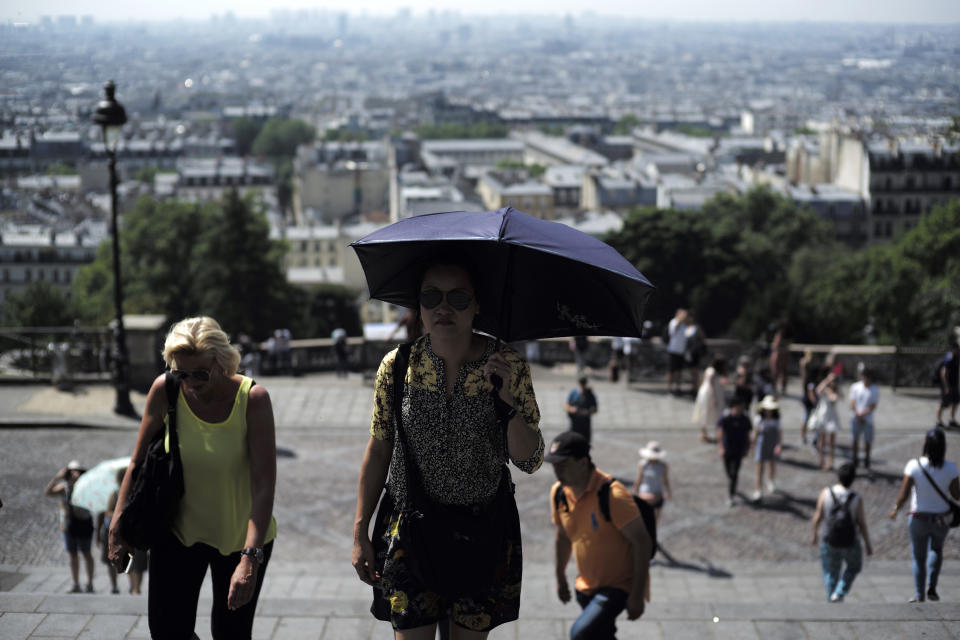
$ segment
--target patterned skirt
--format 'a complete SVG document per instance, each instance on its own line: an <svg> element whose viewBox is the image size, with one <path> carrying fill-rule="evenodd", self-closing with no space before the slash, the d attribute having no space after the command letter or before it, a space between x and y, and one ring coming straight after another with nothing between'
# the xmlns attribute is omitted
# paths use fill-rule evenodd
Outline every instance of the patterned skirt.
<svg viewBox="0 0 960 640"><path fill-rule="evenodd" d="M431 624L445 618L460 626L479 632L488 631L497 626L517 619L519 614L522 571L522 553L519 517L514 507L500 544L499 560L493 584L479 593L465 597L452 597L446 594L434 592L423 585L411 569L407 549L398 534L401 511L386 491L381 500L375 521L373 536L377 567L381 577L379 585L373 588L373 603L370 610L377 619L390 622L395 630L409 629Z"/></svg>

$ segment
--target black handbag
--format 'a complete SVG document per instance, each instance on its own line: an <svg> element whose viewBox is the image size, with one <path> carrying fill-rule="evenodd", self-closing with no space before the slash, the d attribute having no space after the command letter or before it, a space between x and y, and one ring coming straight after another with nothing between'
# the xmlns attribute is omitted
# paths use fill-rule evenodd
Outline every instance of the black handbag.
<svg viewBox="0 0 960 640"><path fill-rule="evenodd" d="M946 495L939 487L927 471L920 463L918 458L917 462L918 465L928 480L943 500L948 504L952 519L948 521L948 524L951 529L960 526L960 506Z"/></svg>
<svg viewBox="0 0 960 640"><path fill-rule="evenodd" d="M406 499L402 506L397 535L406 550L409 569L423 585L436 593L455 598L483 594L493 585L506 555L505 543L511 532L519 533L519 516L513 494L514 487L505 464L496 493L490 503L473 505L450 505L438 503L427 496L422 484L421 476L402 425L402 391L409 358L410 344L404 344L398 350L393 370L394 376L393 411L406 471Z"/></svg>
<svg viewBox="0 0 960 640"><path fill-rule="evenodd" d="M168 403L167 414L167 429L169 433L170 452L165 451L165 433L163 429L149 444L145 455L133 469L129 493L118 524L119 533L123 540L135 548L146 550L158 542L168 532L177 513L184 490L183 470L176 424L176 407L180 388L179 381L167 371L165 379L165 386Z"/></svg>

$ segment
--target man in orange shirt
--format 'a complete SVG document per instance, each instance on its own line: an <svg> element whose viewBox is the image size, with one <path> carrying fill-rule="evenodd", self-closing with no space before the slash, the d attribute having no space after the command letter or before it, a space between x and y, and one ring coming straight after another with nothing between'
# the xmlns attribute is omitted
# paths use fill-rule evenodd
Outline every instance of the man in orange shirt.
<svg viewBox="0 0 960 640"><path fill-rule="evenodd" d="M590 459L588 442L578 433L567 431L556 437L544 459L553 464L558 481L551 490L551 508L553 521L556 526L555 553L558 598L564 603L570 602L571 595L565 572L570 556L574 555L579 575L575 582L576 598L583 611L570 629L570 640L614 640L616 631L615 619L625 607L630 621L639 618L644 612L646 587L652 543L633 498L623 485L598 469ZM600 503L599 490L610 482L607 509Z"/></svg>

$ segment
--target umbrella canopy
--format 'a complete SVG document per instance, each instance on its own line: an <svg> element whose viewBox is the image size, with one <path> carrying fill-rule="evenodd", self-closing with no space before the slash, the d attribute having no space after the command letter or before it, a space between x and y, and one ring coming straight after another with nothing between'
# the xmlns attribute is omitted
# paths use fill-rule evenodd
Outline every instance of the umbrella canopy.
<svg viewBox="0 0 960 640"><path fill-rule="evenodd" d="M567 225L541 220L508 207L497 211L436 213L407 218L375 232L351 244L362 263L371 297L410 308L418 308L419 281L430 258L441 253L456 255L472 265L480 281L475 283L480 312L475 328L506 341L580 335L619 336L641 336L644 309L655 288L630 262L608 245Z"/></svg>
<svg viewBox="0 0 960 640"><path fill-rule="evenodd" d="M109 497L118 487L116 480L116 474L119 469L124 469L129 465L130 456L102 461L81 475L77 480L72 491L70 503L75 506L84 508L93 513L105 512L107 508Z"/></svg>

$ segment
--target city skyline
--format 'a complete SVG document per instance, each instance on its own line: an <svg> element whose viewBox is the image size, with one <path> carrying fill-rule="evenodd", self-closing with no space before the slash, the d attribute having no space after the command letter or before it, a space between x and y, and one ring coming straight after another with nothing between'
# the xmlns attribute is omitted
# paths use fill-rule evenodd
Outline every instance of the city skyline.
<svg viewBox="0 0 960 640"><path fill-rule="evenodd" d="M89 15L99 22L132 21L206 20L212 16L231 13L238 18L265 18L275 11L308 9L355 14L392 15L405 9L416 15L426 15L431 11L453 12L467 18L473 15L581 15L585 13L606 16L625 16L639 19L723 22L859 22L882 23L960 23L960 4L952 0L921 0L914 2L854 0L838 3L828 0L810 0L804 3L773 2L758 0L741 0L730 3L718 3L708 0L678 0L669 4L632 0L528 0L520 4L506 0L492 0L473 7L453 0L408 0L399 4L382 0L332 0L320 6L310 0L285 0L282 5L270 7L253 0L170 0L164 3L119 5L105 0L40 0L36 1L14 0L0 8L0 22L38 22L42 16Z"/></svg>

